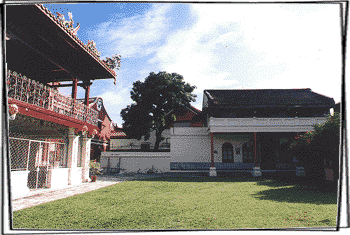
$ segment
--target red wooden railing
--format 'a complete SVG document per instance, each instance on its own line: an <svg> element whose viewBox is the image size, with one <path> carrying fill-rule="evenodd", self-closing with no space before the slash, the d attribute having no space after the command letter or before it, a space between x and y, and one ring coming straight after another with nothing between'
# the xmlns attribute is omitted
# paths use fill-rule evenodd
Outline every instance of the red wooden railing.
<svg viewBox="0 0 350 235"><path fill-rule="evenodd" d="M89 109L85 104L74 100L61 94L56 90L45 85L35 80L30 79L15 72L8 70L7 73L8 93L8 97L14 99L22 101L27 103L36 105L43 108L54 111L61 114L69 116L96 126L98 125L98 111L93 109Z"/></svg>

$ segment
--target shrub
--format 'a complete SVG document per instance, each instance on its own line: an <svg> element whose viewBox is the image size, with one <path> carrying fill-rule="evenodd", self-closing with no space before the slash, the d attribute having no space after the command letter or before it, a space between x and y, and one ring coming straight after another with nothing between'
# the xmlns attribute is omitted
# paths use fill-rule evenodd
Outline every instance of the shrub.
<svg viewBox="0 0 350 235"><path fill-rule="evenodd" d="M90 175L95 175L100 174L100 163L96 162L96 160L91 160L89 166L90 166L90 170L89 171Z"/></svg>
<svg viewBox="0 0 350 235"><path fill-rule="evenodd" d="M314 131L308 132L295 138L295 141L290 146L301 165L305 168L306 174L309 180L317 183L325 180L325 175L324 168L332 168L334 173L334 179L337 180L339 173L339 147L340 143L339 139L340 131L340 115L337 111L333 116L329 116L328 120L321 124L316 124L314 127Z"/></svg>

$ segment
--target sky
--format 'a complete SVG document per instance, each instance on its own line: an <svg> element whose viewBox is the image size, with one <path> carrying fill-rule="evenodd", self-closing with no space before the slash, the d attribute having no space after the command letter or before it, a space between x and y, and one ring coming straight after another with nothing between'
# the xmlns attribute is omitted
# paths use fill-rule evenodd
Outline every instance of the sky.
<svg viewBox="0 0 350 235"><path fill-rule="evenodd" d="M94 81L89 93L91 97L102 97L108 113L114 123L121 127L123 122L119 112L133 102L129 96L134 82L143 80L152 72L164 71L183 75L185 81L197 87L194 92L197 96L196 101L190 104L202 111L203 89L275 89L310 88L317 93L334 98L335 102L341 102L341 72L342 66L340 6L336 4L285 4L279 3L269 4L217 3L213 4L165 3L77 3L74 4L44 4L53 13L58 12L65 15L68 21L68 12L72 12L75 25L79 22L81 26L77 35L86 45L88 40L95 40L97 49L101 52L101 58L110 57L116 53L122 56L121 68L117 72L117 85L113 84L113 79ZM60 88L62 93L70 96L71 88ZM79 87L78 98L84 98L84 90Z"/></svg>

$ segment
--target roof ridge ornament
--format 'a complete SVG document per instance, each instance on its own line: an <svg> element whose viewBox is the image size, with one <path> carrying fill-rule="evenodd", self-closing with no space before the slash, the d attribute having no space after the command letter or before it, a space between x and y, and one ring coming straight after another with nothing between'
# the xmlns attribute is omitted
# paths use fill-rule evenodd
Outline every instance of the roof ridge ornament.
<svg viewBox="0 0 350 235"><path fill-rule="evenodd" d="M67 28L67 29L71 31L73 35L77 35L77 32L80 28L80 26L79 21L74 29L74 24L72 12L68 12L68 15L70 20L68 21L66 21L64 15L66 14L61 14L58 12L56 12L57 16L57 18L61 24Z"/></svg>
<svg viewBox="0 0 350 235"><path fill-rule="evenodd" d="M96 42L95 44L94 40L88 40L87 45L87 47L99 57L100 57L101 53L97 50L96 46Z"/></svg>

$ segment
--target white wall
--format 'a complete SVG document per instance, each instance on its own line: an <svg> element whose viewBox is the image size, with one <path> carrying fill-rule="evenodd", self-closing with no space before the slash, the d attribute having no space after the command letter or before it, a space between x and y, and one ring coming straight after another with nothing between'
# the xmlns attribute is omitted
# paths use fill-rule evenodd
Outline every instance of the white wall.
<svg viewBox="0 0 350 235"><path fill-rule="evenodd" d="M136 172L140 171L142 173L147 173L148 170L152 168L156 170L156 172L160 173L161 172L168 172L170 169L170 158L122 158L121 161L121 169L125 171L126 172Z"/></svg>
<svg viewBox="0 0 350 235"><path fill-rule="evenodd" d="M12 199L16 199L24 196L30 192L29 188L27 187L28 177L29 171L11 171L11 193Z"/></svg>
<svg viewBox="0 0 350 235"><path fill-rule="evenodd" d="M128 152L120 152L116 153L110 152L104 152L101 157L101 168L108 168L108 158L110 163L109 168L117 168L120 160L120 167L122 171L129 172L138 172L144 173L148 171L148 170L152 168L159 172L166 172L170 170L170 153L168 152L145 153L141 152L134 152L136 153Z"/></svg>
<svg viewBox="0 0 350 235"><path fill-rule="evenodd" d="M211 145L210 136L208 132L208 128L204 127L187 127L183 128L173 128L170 130L171 134L171 162L211 162ZM249 141L252 137L251 135L222 134L214 133L214 138L213 140L214 150L218 150L218 154L214 154L214 162L222 162L222 145L227 142L231 143L233 145L234 155L234 161L238 163L243 163L242 154L242 146L244 143ZM235 148L240 148L240 154L235 154Z"/></svg>
<svg viewBox="0 0 350 235"><path fill-rule="evenodd" d="M176 127L170 129L171 137L171 157L170 162L210 162L211 157L210 138L207 131L206 127Z"/></svg>
<svg viewBox="0 0 350 235"><path fill-rule="evenodd" d="M110 142L110 149L112 150L124 148L125 149L134 149L131 147L129 147L131 142L135 147L133 148L138 149L139 149L142 143L147 142L151 143L151 144L153 147L156 141L156 133L157 132L153 131L150 136L150 138L146 141L142 136L142 139L141 140L133 139L111 139ZM166 143L166 138L170 138L170 131L171 130L167 129L162 132L162 137L165 139L161 142L160 143L160 148L163 143Z"/></svg>
<svg viewBox="0 0 350 235"><path fill-rule="evenodd" d="M242 155L242 146L244 143L249 141L251 137L251 135L245 135L225 134L215 134L214 132L214 150L218 150L218 157L213 159L215 160L213 161L222 162L222 145L227 142L232 144L233 146L234 158L234 162L238 162L242 163L243 162ZM235 148L240 148L240 153L239 155L235 153Z"/></svg>
<svg viewBox="0 0 350 235"><path fill-rule="evenodd" d="M228 133L239 132L305 132L314 130L314 125L318 123L323 123L327 121L327 117L291 118L215 118L211 117L208 125L211 132L224 132Z"/></svg>
<svg viewBox="0 0 350 235"><path fill-rule="evenodd" d="M141 145L141 141L139 141L136 139L110 139L110 150L121 149L132 149L134 148L129 145L132 143L135 147L133 147L136 149L136 146L139 146ZM140 147L137 147L138 148Z"/></svg>
<svg viewBox="0 0 350 235"><path fill-rule="evenodd" d="M49 172L50 181L49 182L50 185L48 186L52 189L56 189L63 188L68 186L69 168L58 168L54 169L50 169ZM77 177L79 178L78 175Z"/></svg>

